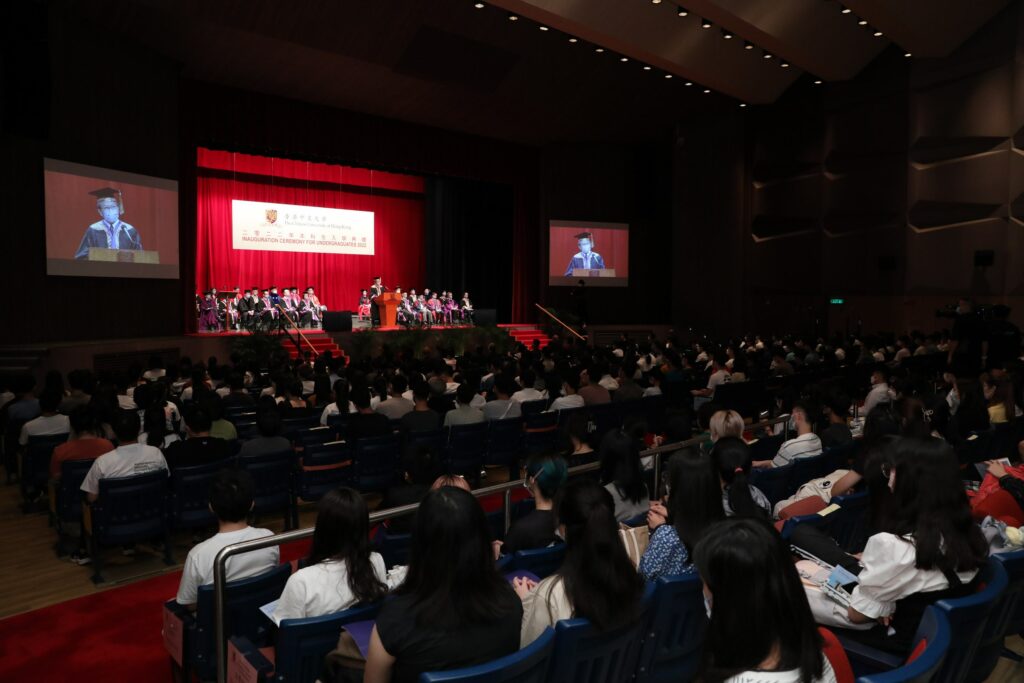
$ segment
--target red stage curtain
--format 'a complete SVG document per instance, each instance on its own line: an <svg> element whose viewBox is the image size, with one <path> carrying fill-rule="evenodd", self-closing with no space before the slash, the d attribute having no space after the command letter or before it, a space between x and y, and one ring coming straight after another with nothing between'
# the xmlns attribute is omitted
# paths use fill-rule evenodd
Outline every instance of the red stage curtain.
<svg viewBox="0 0 1024 683"><path fill-rule="evenodd" d="M199 147L197 162L196 290L201 292L213 287L223 290L257 287L315 287L320 299L330 310L356 310L360 289L368 288L376 275L382 275L385 285L421 288L424 276L424 183L421 177L342 166L210 150ZM375 254L370 256L243 250L231 248L231 203L232 199L278 202L287 204L368 211L374 212Z"/></svg>

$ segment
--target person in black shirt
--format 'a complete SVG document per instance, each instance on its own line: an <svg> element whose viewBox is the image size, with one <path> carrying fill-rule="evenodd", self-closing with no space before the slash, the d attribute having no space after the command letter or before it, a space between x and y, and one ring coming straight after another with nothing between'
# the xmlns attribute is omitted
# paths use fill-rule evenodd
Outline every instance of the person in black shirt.
<svg viewBox="0 0 1024 683"><path fill-rule="evenodd" d="M377 413L370 408L370 394L368 388L361 386L352 390L350 398L358 411L350 416L347 425L347 437L352 440L358 440L364 438L388 435L392 433L391 423L385 415Z"/></svg>
<svg viewBox="0 0 1024 683"><path fill-rule="evenodd" d="M525 473L526 485L535 499L535 509L512 524L503 543L495 542L495 546L500 544L502 554L512 554L517 551L547 547L561 540L557 535L553 505L553 500L567 480L567 464L561 457L541 455L532 457L527 463Z"/></svg>
<svg viewBox="0 0 1024 683"><path fill-rule="evenodd" d="M986 338L986 331L984 323L978 316L974 310L971 302L967 299L960 299L956 310L957 314L951 333L951 340L949 345L947 362L952 366L959 376L974 376L981 370L982 358L985 354L984 349Z"/></svg>
<svg viewBox="0 0 1024 683"><path fill-rule="evenodd" d="M382 510L398 507L420 502L429 491L440 470L438 456L429 446L412 444L406 449L401 462L403 477L402 484L392 487L387 490L379 507ZM408 534L412 527L412 516L405 516L388 520L385 524L391 534Z"/></svg>
<svg viewBox="0 0 1024 683"><path fill-rule="evenodd" d="M825 413L828 419L828 426L822 430L819 435L824 448L834 447L850 443L853 439L851 431L848 426L846 420L850 408L851 402L848 396L838 393L826 399L825 408Z"/></svg>
<svg viewBox="0 0 1024 683"><path fill-rule="evenodd" d="M441 416L429 407L431 392L429 385L424 381L418 381L412 389L415 406L413 410L407 413L400 419L401 427L404 432L417 432L438 430L441 426Z"/></svg>
<svg viewBox="0 0 1024 683"><path fill-rule="evenodd" d="M511 585L496 570L490 546L487 521L481 506L470 493L450 486L426 494L414 519L407 578L380 610L371 638L365 669L365 682L414 683L422 672L439 671L477 665L518 651L523 612L522 605ZM342 680L337 676L329 676L327 680Z"/></svg>
<svg viewBox="0 0 1024 683"><path fill-rule="evenodd" d="M186 408L184 418L187 430L187 439L173 443L165 451L165 459L169 468L173 469L206 464L226 460L231 454L231 449L228 443L222 439L210 436L211 420L207 412L200 407L192 405Z"/></svg>
<svg viewBox="0 0 1024 683"><path fill-rule="evenodd" d="M228 384L231 392L223 398L223 404L225 408L255 408L255 401L245 388L244 383L244 376L239 372L232 372L228 378Z"/></svg>

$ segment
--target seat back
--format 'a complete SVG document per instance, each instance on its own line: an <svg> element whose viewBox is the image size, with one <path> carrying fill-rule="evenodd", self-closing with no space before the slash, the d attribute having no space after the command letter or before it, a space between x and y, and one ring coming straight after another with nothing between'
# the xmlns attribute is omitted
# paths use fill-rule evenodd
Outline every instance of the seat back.
<svg viewBox="0 0 1024 683"><path fill-rule="evenodd" d="M523 427L523 419L519 417L490 421L488 424L486 465L501 465L517 463L522 451Z"/></svg>
<svg viewBox="0 0 1024 683"><path fill-rule="evenodd" d="M637 681L656 683L694 680L700 665L707 622L703 601L702 582L697 574L660 577L655 584L651 617L637 671Z"/></svg>
<svg viewBox="0 0 1024 683"><path fill-rule="evenodd" d="M457 425L450 428L448 444L445 460L451 473L461 475L473 481L479 477L480 471L487 448L488 423L483 422L475 424Z"/></svg>
<svg viewBox="0 0 1024 683"><path fill-rule="evenodd" d="M303 451L299 460L299 466L295 472L295 496L304 501L317 501L330 490L350 483L354 477L354 468L352 454L346 442L337 441L307 446Z"/></svg>
<svg viewBox="0 0 1024 683"><path fill-rule="evenodd" d="M986 431L974 434L955 447L955 451L958 460L961 465L971 465L975 463L982 462L992 457L992 450L995 440L994 433L990 431ZM973 468L969 468L967 472L972 474Z"/></svg>
<svg viewBox="0 0 1024 683"><path fill-rule="evenodd" d="M259 436L257 424L255 421L243 421L241 420L235 423L237 438L243 441L253 439Z"/></svg>
<svg viewBox="0 0 1024 683"><path fill-rule="evenodd" d="M833 457L826 452L816 456L796 459L792 462L793 467L789 489L789 495L795 493L798 488L809 481L826 476L835 470Z"/></svg>
<svg viewBox="0 0 1024 683"><path fill-rule="evenodd" d="M535 431L553 430L557 428L558 422L558 412L544 412L529 414L523 413L524 426L524 430L528 432Z"/></svg>
<svg viewBox="0 0 1024 683"><path fill-rule="evenodd" d="M750 483L759 489L768 499L773 506L781 500L788 497L794 465L790 464L780 467L758 468L751 470Z"/></svg>
<svg viewBox="0 0 1024 683"><path fill-rule="evenodd" d="M618 428L622 426L622 420L617 407L614 403L592 404L588 409L592 427L592 431L595 443L599 443L602 437L608 432Z"/></svg>
<svg viewBox="0 0 1024 683"><path fill-rule="evenodd" d="M447 443L448 432L443 429L435 429L437 430L406 432L404 439L404 443L407 448L411 446L424 447L430 448L439 456L443 451Z"/></svg>
<svg viewBox="0 0 1024 683"><path fill-rule="evenodd" d="M99 480L98 500L92 504L92 534L96 542L103 545L125 544L159 537L165 534L167 525L165 503L168 479L167 470L161 470L123 478L109 478Z"/></svg>
<svg viewBox="0 0 1024 683"><path fill-rule="evenodd" d="M943 665L951 644L952 636L951 628L944 614L935 607L930 605L925 611L915 636L913 652L920 654L902 666L887 672L860 677L857 683L929 683Z"/></svg>
<svg viewBox="0 0 1024 683"><path fill-rule="evenodd" d="M216 516L209 510L209 488L212 481L225 463L210 463L198 466L175 468L170 473L168 506L172 527L177 528L190 528L212 526L217 524Z"/></svg>
<svg viewBox="0 0 1024 683"><path fill-rule="evenodd" d="M974 594L965 597L938 601L936 606L948 620L951 631L951 645L944 664L933 680L937 683L959 683L966 680L983 639L986 622L1008 585L1008 577L1003 565L992 557L978 574L978 585L983 587Z"/></svg>
<svg viewBox="0 0 1024 683"><path fill-rule="evenodd" d="M55 509L58 519L63 523L81 522L82 517L82 507L83 493L80 488L94 461L90 460L75 460L61 462L61 476L56 491Z"/></svg>
<svg viewBox="0 0 1024 683"><path fill-rule="evenodd" d="M308 618L283 620L278 627L276 641L275 674L273 680L277 683L314 683L321 672L325 655L337 647L340 630L345 625L353 622L374 619L379 611L380 604L355 606L338 613Z"/></svg>
<svg viewBox="0 0 1024 683"><path fill-rule="evenodd" d="M408 560L411 547L411 534L399 534L389 533L385 528L377 540L377 547L384 560L385 566L389 569L395 566L404 565L408 565Z"/></svg>
<svg viewBox="0 0 1024 683"><path fill-rule="evenodd" d="M291 573L291 565L286 563L257 576L226 582L224 597L224 629L225 639L238 636L244 636L257 645L265 644L271 622L260 611L260 607L279 598ZM201 680L214 677L216 661L214 584L198 587L196 609L196 627L190 657Z"/></svg>
<svg viewBox="0 0 1024 683"><path fill-rule="evenodd" d="M666 412L665 407L666 403L663 395L646 396L641 399L641 404L651 432L659 434L664 431L665 419Z"/></svg>
<svg viewBox="0 0 1024 683"><path fill-rule="evenodd" d="M398 469L400 454L400 445L399 436L392 434L382 436L358 439L355 446L355 471L357 488L362 491L384 491L394 483Z"/></svg>
<svg viewBox="0 0 1024 683"><path fill-rule="evenodd" d="M513 569L529 571L541 578L544 578L556 572L561 565L565 554L565 546L562 542L546 548L516 551L512 563Z"/></svg>
<svg viewBox="0 0 1024 683"><path fill-rule="evenodd" d="M868 519L869 495L867 491L834 497L831 502L839 506L839 510L826 517L826 524L830 534L843 549L851 553L856 553L862 551L867 541L869 528Z"/></svg>
<svg viewBox="0 0 1024 683"><path fill-rule="evenodd" d="M644 634L649 622L654 586L648 583L642 602L640 617L627 624L602 631L597 630L587 619L572 619L560 621L555 625L555 642L549 680L562 682L593 683L618 683L631 680L636 669L644 643Z"/></svg>
<svg viewBox="0 0 1024 683"><path fill-rule="evenodd" d="M523 416L536 414L544 412L546 410L548 401L545 399L540 399L538 400L528 401L521 403L521 413Z"/></svg>
<svg viewBox="0 0 1024 683"><path fill-rule="evenodd" d="M517 652L481 665L454 670L439 672L427 672L420 675L417 683L544 683L549 680L548 675L555 642L555 631L548 627L536 640Z"/></svg>
<svg viewBox="0 0 1024 683"><path fill-rule="evenodd" d="M254 504L253 511L258 514L290 509L292 498L292 472L294 465L294 452L290 450L282 451L253 456L241 456L237 459L238 467L249 473L253 480L254 488Z"/></svg>
<svg viewBox="0 0 1024 683"><path fill-rule="evenodd" d="M336 430L328 426L317 426L296 431L296 442L305 448L313 445L317 445L335 441L337 437Z"/></svg>
<svg viewBox="0 0 1024 683"><path fill-rule="evenodd" d="M784 440L784 434L765 436L759 438L750 444L751 460L770 460L776 455Z"/></svg>
<svg viewBox="0 0 1024 683"><path fill-rule="evenodd" d="M37 490L45 490L49 477L49 469L52 453L55 448L68 440L69 433L41 436L30 436L23 456L20 479L22 492L33 486Z"/></svg>
<svg viewBox="0 0 1024 683"><path fill-rule="evenodd" d="M999 615L998 619L1003 621L1002 625L1003 633L1007 635L1019 633L1024 633L1024 550L1019 550L1011 553L1001 553L993 554L992 557L1001 563L1007 574L1008 580L1007 590L1000 604L1007 613ZM993 619L997 618L994 614Z"/></svg>

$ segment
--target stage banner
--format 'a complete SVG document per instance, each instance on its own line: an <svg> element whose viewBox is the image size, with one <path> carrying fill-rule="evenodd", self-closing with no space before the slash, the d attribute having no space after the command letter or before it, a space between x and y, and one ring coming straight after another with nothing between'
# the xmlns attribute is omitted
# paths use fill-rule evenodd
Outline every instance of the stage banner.
<svg viewBox="0 0 1024 683"><path fill-rule="evenodd" d="M374 256L374 212L240 200L232 200L232 247L237 250L328 253Z"/></svg>

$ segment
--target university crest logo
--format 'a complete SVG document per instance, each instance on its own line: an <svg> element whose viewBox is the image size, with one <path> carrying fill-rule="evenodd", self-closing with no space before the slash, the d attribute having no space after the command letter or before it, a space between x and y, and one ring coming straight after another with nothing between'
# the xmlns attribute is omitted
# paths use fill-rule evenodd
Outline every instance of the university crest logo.
<svg viewBox="0 0 1024 683"><path fill-rule="evenodd" d="M278 211L275 209L266 209L265 212L266 219L269 224L273 224L276 222L278 215Z"/></svg>

